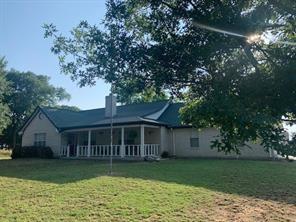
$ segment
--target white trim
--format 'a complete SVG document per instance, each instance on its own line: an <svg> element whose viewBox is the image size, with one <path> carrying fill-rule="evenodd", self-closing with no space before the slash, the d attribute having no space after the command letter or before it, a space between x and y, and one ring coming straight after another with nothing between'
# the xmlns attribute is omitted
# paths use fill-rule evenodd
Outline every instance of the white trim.
<svg viewBox="0 0 296 222"><path fill-rule="evenodd" d="M145 156L144 151L144 146L145 136L144 129L145 131L144 125L141 125L140 132L141 133L140 140L141 140L140 151L141 157L144 157Z"/></svg>
<svg viewBox="0 0 296 222"><path fill-rule="evenodd" d="M124 129L126 128L122 127L121 128L121 140L120 155L123 159L125 155L125 151L124 136Z"/></svg>
<svg viewBox="0 0 296 222"><path fill-rule="evenodd" d="M93 131L89 130L88 133L88 145L87 156L90 157L91 143L91 132Z"/></svg>
<svg viewBox="0 0 296 222"><path fill-rule="evenodd" d="M35 111L33 114L32 113L29 119L27 121L26 119L26 124L22 126L22 128L18 131L18 135L21 136L22 136L31 123L34 119L35 118L41 114L39 113L43 114L43 118L47 119L51 125L55 128L56 132L59 132L55 125L52 122L47 116L41 108L40 108L36 110Z"/></svg>
<svg viewBox="0 0 296 222"><path fill-rule="evenodd" d="M66 156L69 157L70 157L70 147L71 146L67 145L67 152Z"/></svg>
<svg viewBox="0 0 296 222"><path fill-rule="evenodd" d="M110 129L110 125L109 127L100 127L88 128L84 128L74 129L66 130L62 131L62 133L73 132L82 132L92 130L92 131L106 129ZM124 128L136 128L141 126L142 125L145 126L143 127L156 128L160 128L160 126L156 126L152 125L144 124L139 125L139 124L135 125L127 125L117 126L113 126L114 129L119 129L123 127Z"/></svg>

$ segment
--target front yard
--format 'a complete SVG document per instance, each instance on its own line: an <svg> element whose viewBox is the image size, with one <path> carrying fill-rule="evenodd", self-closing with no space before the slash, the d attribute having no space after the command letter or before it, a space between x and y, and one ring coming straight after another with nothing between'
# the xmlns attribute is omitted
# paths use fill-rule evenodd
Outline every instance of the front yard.
<svg viewBox="0 0 296 222"><path fill-rule="evenodd" d="M262 221L296 221L296 163L231 160L167 160L155 163L139 162L115 162L114 167L114 172L113 176L108 175L108 162L89 160L44 160L32 159L14 160L2 159L0 163L0 221L140 221Z"/></svg>

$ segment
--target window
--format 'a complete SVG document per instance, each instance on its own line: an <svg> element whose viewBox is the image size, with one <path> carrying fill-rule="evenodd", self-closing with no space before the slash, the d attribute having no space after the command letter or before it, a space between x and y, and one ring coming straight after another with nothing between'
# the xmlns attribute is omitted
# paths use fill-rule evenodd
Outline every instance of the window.
<svg viewBox="0 0 296 222"><path fill-rule="evenodd" d="M34 135L34 146L45 147L46 145L46 134L44 133L37 133L35 134Z"/></svg>
<svg viewBox="0 0 296 222"><path fill-rule="evenodd" d="M194 137L190 138L190 147L193 148L198 148L199 146L199 138L197 137L192 138Z"/></svg>

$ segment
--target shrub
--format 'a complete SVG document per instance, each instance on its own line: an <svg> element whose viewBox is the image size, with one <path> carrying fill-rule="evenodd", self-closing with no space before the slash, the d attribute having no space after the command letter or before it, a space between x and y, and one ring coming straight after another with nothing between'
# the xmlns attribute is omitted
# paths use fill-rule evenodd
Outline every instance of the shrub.
<svg viewBox="0 0 296 222"><path fill-rule="evenodd" d="M168 158L169 156L169 155L168 151L163 151L161 155L161 158Z"/></svg>
<svg viewBox="0 0 296 222"><path fill-rule="evenodd" d="M49 159L53 158L53 152L51 148L49 147L41 147L41 148L37 150L39 151L38 156L41 158L45 158Z"/></svg>
<svg viewBox="0 0 296 222"><path fill-rule="evenodd" d="M22 156L21 149L22 148L18 146L13 149L12 150L11 157L12 159L21 158Z"/></svg>
<svg viewBox="0 0 296 222"><path fill-rule="evenodd" d="M29 146L25 146L23 147L17 147L13 149L11 156L13 159L18 158L53 158L53 152L50 147L45 147Z"/></svg>

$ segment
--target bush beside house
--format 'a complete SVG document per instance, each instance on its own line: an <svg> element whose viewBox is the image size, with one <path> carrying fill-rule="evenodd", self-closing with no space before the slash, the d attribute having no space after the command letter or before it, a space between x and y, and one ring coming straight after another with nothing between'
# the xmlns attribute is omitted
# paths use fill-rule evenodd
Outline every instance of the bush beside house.
<svg viewBox="0 0 296 222"><path fill-rule="evenodd" d="M49 147L28 146L27 146L23 147L17 147L12 150L11 158L13 159L20 158L45 158L49 159L53 158L53 152L51 148Z"/></svg>

